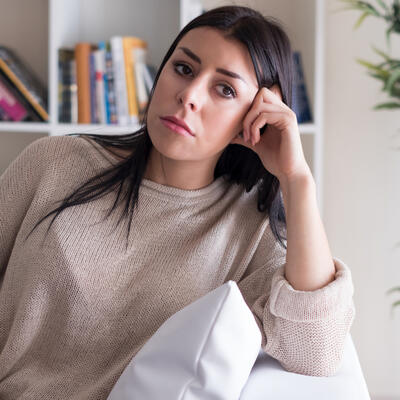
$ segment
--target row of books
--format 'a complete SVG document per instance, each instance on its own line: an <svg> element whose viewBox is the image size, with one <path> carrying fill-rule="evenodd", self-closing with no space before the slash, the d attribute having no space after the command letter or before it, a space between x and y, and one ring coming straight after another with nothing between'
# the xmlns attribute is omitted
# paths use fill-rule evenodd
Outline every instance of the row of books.
<svg viewBox="0 0 400 400"><path fill-rule="evenodd" d="M49 117L47 109L48 105L47 100L47 88L40 81L33 71L21 59L13 50L5 46L0 46L0 121L48 121Z"/></svg>
<svg viewBox="0 0 400 400"><path fill-rule="evenodd" d="M102 41L97 44L86 42L79 42L72 48L64 47L59 49L58 68L58 100L59 122L70 123L93 123L126 125L135 124L142 118L157 71L155 67L147 63L147 43L140 38L129 36L114 36L108 41ZM0 46L0 121L48 121L47 100L47 89L12 50L4 46ZM292 98L292 108L295 112L299 123L312 122L312 117L300 53L296 51L293 55L295 74Z"/></svg>
<svg viewBox="0 0 400 400"><path fill-rule="evenodd" d="M59 49L59 62L58 75L59 89L58 93L59 115L59 122L115 124L125 125L136 124L142 118L157 71L155 67L147 63L147 44L143 39L132 36L113 36L110 40L97 43L79 42L72 48L65 47Z"/></svg>

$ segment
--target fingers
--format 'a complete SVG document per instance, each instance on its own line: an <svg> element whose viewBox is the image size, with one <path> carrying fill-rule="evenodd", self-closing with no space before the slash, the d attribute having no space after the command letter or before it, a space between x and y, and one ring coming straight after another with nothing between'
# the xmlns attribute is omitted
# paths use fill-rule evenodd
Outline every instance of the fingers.
<svg viewBox="0 0 400 400"><path fill-rule="evenodd" d="M254 109L250 111L245 118L243 123L244 135L244 139L250 142L252 138L256 136L257 132L259 136L259 131L265 123L269 123L273 124L277 118L279 118L278 114L282 113L282 107L279 105L268 103L263 103L258 109Z"/></svg>
<svg viewBox="0 0 400 400"><path fill-rule="evenodd" d="M273 90L277 90L274 85L271 90L263 86L257 93L253 100L252 104L245 117L243 121L243 126L245 130L245 139L250 140L250 135L246 136L246 132L249 132L249 129L252 123L263 110L265 105L270 104L277 105L284 108L285 104L281 100L277 93L276 95Z"/></svg>
<svg viewBox="0 0 400 400"><path fill-rule="evenodd" d="M253 147L256 143L258 143L260 139L260 129L267 123L268 117L266 113L261 113L256 119L251 126L250 131L250 141Z"/></svg>

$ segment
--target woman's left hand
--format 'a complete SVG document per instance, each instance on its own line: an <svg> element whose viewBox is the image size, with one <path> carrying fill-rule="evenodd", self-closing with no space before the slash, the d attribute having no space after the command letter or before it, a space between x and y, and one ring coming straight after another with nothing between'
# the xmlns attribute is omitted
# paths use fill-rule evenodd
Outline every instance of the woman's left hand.
<svg viewBox="0 0 400 400"><path fill-rule="evenodd" d="M310 169L305 159L302 146L296 115L283 101L278 86L274 85L269 89L265 87L261 88L257 93L249 110L243 120L243 139L239 135L230 142L240 144L251 149L256 152L266 169L280 180L308 174L311 175ZM260 129L266 124L269 124L262 135L260 135Z"/></svg>

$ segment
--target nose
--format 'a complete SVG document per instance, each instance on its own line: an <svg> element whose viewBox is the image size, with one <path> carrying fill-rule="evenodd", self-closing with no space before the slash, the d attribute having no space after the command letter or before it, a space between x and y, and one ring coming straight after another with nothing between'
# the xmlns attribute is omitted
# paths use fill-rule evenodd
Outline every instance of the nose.
<svg viewBox="0 0 400 400"><path fill-rule="evenodd" d="M184 88L178 92L177 97L178 103L183 105L185 108L190 106L191 111L198 111L200 108L204 97L203 93L203 89L202 89L200 80L193 79L188 83L186 83Z"/></svg>

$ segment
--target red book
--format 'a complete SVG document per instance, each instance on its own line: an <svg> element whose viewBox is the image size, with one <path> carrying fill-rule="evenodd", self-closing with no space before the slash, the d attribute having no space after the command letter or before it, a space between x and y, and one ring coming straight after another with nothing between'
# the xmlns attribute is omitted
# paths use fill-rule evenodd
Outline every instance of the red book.
<svg viewBox="0 0 400 400"><path fill-rule="evenodd" d="M18 100L8 88L5 83L0 80L0 107L3 111L9 118L10 120L15 121L21 121L25 120L28 116L28 112L25 108Z"/></svg>

